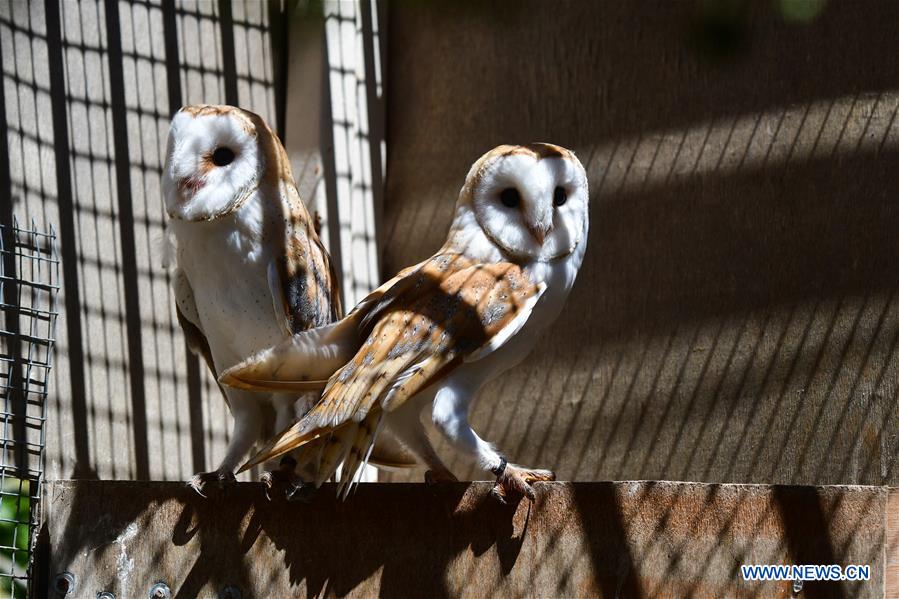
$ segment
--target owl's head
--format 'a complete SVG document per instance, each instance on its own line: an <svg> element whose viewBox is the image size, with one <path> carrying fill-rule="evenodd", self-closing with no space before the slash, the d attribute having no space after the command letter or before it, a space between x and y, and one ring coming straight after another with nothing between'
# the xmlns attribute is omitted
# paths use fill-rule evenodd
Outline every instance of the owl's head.
<svg viewBox="0 0 899 599"><path fill-rule="evenodd" d="M257 190L266 171L266 145L270 144L271 132L259 116L232 106L195 105L182 108L173 118L168 139L167 157L163 175L163 188L166 210L171 218L192 221L212 220L232 212Z"/></svg>
<svg viewBox="0 0 899 599"><path fill-rule="evenodd" d="M588 185L585 170L575 155L565 148L545 143L534 143L524 146L503 145L493 149L480 158L472 167L460 194L460 204L470 206L478 223L488 237L506 254L519 259L548 261L568 255L585 239L588 222Z"/></svg>

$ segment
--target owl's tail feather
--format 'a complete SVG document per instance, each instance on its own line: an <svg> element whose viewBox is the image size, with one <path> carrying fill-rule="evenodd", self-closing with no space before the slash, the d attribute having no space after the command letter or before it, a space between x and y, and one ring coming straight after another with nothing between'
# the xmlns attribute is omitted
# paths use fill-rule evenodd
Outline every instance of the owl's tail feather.
<svg viewBox="0 0 899 599"><path fill-rule="evenodd" d="M354 423L350 423L333 430L325 445L315 480L315 487L318 488L326 481L332 477L340 464L344 461L350 450L358 428L358 424Z"/></svg>
<svg viewBox="0 0 899 599"><path fill-rule="evenodd" d="M238 473L319 440L323 441L315 481L316 488L333 476L339 466L343 463L343 473L338 493L346 497L355 483L354 476L370 461L376 465L393 469L411 468L417 465L415 457L404 448L388 430L381 435L383 442L380 447L375 447L383 419L383 413L379 407L374 407L361 422L350 421L334 426L322 402L315 406L299 421L278 435L242 466Z"/></svg>
<svg viewBox="0 0 899 599"><path fill-rule="evenodd" d="M335 429L331 426L318 427L318 416L315 406L305 417L278 435L242 466L238 473L245 471L253 466L278 457L288 452L301 447L317 439L325 437Z"/></svg>
<svg viewBox="0 0 899 599"><path fill-rule="evenodd" d="M358 315L351 315L346 318L330 325L297 333L277 345L254 354L240 363L225 370L219 377L219 382L227 386L254 391L268 391L273 392L319 390L324 388L329 378L352 358L358 345Z"/></svg>
<svg viewBox="0 0 899 599"><path fill-rule="evenodd" d="M368 414L357 427L349 453L343 461L341 477L337 492L339 498L346 499L352 489L358 482L371 455L377 434L381 426L383 414L378 410Z"/></svg>

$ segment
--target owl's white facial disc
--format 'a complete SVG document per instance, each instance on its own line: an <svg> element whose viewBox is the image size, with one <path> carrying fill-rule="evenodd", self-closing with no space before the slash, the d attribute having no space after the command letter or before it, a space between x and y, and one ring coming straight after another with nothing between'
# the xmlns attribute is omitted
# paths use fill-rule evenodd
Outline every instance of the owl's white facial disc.
<svg viewBox="0 0 899 599"><path fill-rule="evenodd" d="M588 207L588 191L586 174L581 164L570 151L563 155L541 155L520 147L491 157L473 173L477 178L471 190L471 200L477 220L488 236L507 253L515 257L532 260L548 261L569 255L582 241L587 229Z"/></svg>
<svg viewBox="0 0 899 599"><path fill-rule="evenodd" d="M168 140L167 159L163 175L163 189L167 213L173 218L192 221L210 220L229 213L235 209L255 191L265 166L264 158L257 142L257 131L251 120L234 107L185 107L173 117Z"/></svg>

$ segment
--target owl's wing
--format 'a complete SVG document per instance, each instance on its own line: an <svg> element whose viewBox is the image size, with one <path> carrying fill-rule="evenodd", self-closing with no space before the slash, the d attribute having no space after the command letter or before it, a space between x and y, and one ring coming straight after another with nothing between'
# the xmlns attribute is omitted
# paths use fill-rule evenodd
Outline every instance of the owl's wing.
<svg viewBox="0 0 899 599"><path fill-rule="evenodd" d="M172 284L175 297L176 316L184 334L188 347L193 353L202 357L210 371L217 379L217 374L208 341L201 327L200 320L193 293L192 288L186 275L182 269L178 268L174 271ZM228 396L220 386L225 402L229 404Z"/></svg>
<svg viewBox="0 0 899 599"><path fill-rule="evenodd" d="M513 336L524 325L545 288L544 284L534 284L519 266L511 263L472 264L459 256L438 254L415 272L409 274L392 298L381 298L388 303L381 310L371 309L360 323L368 335L351 360L331 377L320 401L303 419L277 437L243 468L265 461L328 433L340 436L338 429L350 424L354 454L361 455L370 448L379 425L381 411L391 412L420 391L439 381L464 361L483 358ZM358 447L360 438L364 438L363 446Z"/></svg>
<svg viewBox="0 0 899 599"><path fill-rule="evenodd" d="M268 275L273 304L285 334L289 335L305 330L327 325L341 317L339 293L339 282L328 254L315 231L314 224L293 183L282 180L281 191L282 207L284 211L284 238L283 249L269 266Z"/></svg>
<svg viewBox="0 0 899 599"><path fill-rule="evenodd" d="M331 376L351 359L358 349L363 339L363 323L370 315L382 312L402 291L410 286L413 280L406 276L428 263L426 261L402 271L369 294L343 319L335 323L297 333L278 345L257 353L222 373L219 381L228 386L253 391L281 392L302 390L311 384L318 384L319 389L323 388Z"/></svg>

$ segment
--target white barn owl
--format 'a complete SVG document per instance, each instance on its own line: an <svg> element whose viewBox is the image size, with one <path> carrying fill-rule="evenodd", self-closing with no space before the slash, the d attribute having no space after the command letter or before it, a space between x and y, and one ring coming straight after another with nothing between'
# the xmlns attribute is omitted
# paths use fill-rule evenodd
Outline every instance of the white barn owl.
<svg viewBox="0 0 899 599"><path fill-rule="evenodd" d="M172 119L163 178L163 189L170 233L174 238L176 268L172 276L177 315L192 350L202 355L214 376L253 353L306 329L327 325L341 316L336 277L307 210L297 192L286 153L276 136L259 116L236 107L199 105L182 108ZM320 385L297 385L289 393L258 393L234 389L222 389L234 419L233 432L225 455L216 471L197 474L190 482L201 495L214 482L220 485L234 480L234 470L267 430L268 435L284 428L306 413L320 395ZM279 473L294 483L293 462L285 460ZM401 454L386 454L385 462L399 464L405 459ZM272 411L265 403L274 407L274 423L265 420Z"/></svg>
<svg viewBox="0 0 899 599"><path fill-rule="evenodd" d="M521 361L562 310L585 254L588 229L588 185L584 168L572 152L549 143L524 146L499 146L473 164L457 201L454 219L444 246L430 259L404 270L365 299L344 319L327 327L303 333L258 354L222 374L221 383L244 389L298 389L310 379L328 379L322 398L304 418L280 435L247 465L257 463L319 439L326 439L315 484L319 485L343 463L340 492L348 493L357 470L369 459L373 441L389 430L430 469L428 477L433 480L455 480L433 449L423 425L432 425L454 448L497 477L493 495L502 500L511 495L534 497L531 482L554 479L553 473L510 464L491 444L481 439L467 422L471 403L481 386Z"/></svg>

